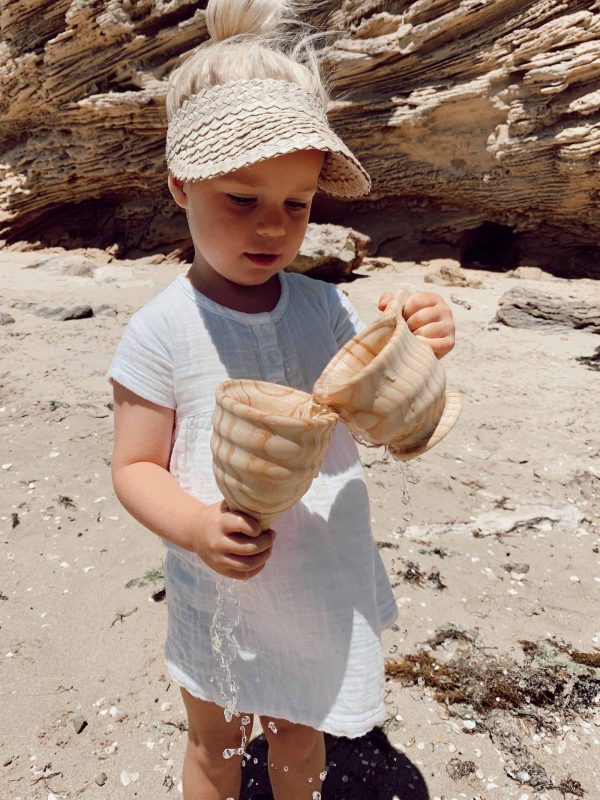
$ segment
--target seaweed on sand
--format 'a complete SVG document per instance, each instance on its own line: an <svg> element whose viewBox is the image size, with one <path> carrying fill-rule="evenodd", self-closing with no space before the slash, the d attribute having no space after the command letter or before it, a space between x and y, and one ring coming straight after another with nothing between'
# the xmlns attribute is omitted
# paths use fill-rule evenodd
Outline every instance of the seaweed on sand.
<svg viewBox="0 0 600 800"><path fill-rule="evenodd" d="M541 644L525 643L524 649L530 656L529 661L522 665L509 658L502 659L491 655L479 646L474 636L456 626L447 626L438 630L427 642L429 649L406 655L400 660L387 660L385 673L408 685L418 683L432 689L436 700L447 705L458 703L470 705L477 713L484 714L495 709L505 709L515 712L534 709L560 711L562 717L567 718L570 713L580 713L591 710L595 698L600 692L600 668L595 666L597 653L589 654L572 651L577 659L557 658L556 651ZM467 646L458 650L451 659L439 660L430 652L449 639L461 639Z"/></svg>
<svg viewBox="0 0 600 800"><path fill-rule="evenodd" d="M476 721L478 728L487 732L498 747L511 757L505 768L509 776L538 790L557 789L583 798L584 791L580 783L570 776L557 783L531 756L521 740L522 730L518 720L528 720L538 728L557 734L560 723L579 716L591 715L600 694L600 668L596 667L596 653L587 654L565 649L571 657L561 656L556 648L550 648L543 643L521 642L526 658L525 664L506 657L499 659L479 644L477 636L452 625L439 630L426 643L428 647L406 655L402 659L386 660L386 674L406 685L416 685L430 690L435 700L447 707L450 714L465 716L465 708ZM438 658L435 650L448 640L458 641L459 645L455 652Z"/></svg>
<svg viewBox="0 0 600 800"><path fill-rule="evenodd" d="M136 586L140 587L152 583L156 583L164 581L164 574L162 568L155 568L147 571L142 577L131 579L125 586L129 588Z"/></svg>
<svg viewBox="0 0 600 800"><path fill-rule="evenodd" d="M441 591L448 587L445 585L438 569L431 569L427 576L421 569L420 565L415 562L401 559L405 565L404 571L399 571L398 574L403 580L414 585L421 587L427 586L437 591ZM396 581L391 588L395 588L400 585L400 581Z"/></svg>
<svg viewBox="0 0 600 800"><path fill-rule="evenodd" d="M468 760L462 761L458 758L453 758L446 764L446 771L452 779L456 781L469 775L476 772L477 768L476 764L472 761Z"/></svg>
<svg viewBox="0 0 600 800"><path fill-rule="evenodd" d="M595 348L593 355L588 356L584 356L576 357L575 360L580 363L593 370L600 370L600 346Z"/></svg>
<svg viewBox="0 0 600 800"><path fill-rule="evenodd" d="M600 650L596 649L593 653L588 653L575 650L572 646L564 642L552 638L549 642L561 652L567 655L572 662L585 666L600 670Z"/></svg>

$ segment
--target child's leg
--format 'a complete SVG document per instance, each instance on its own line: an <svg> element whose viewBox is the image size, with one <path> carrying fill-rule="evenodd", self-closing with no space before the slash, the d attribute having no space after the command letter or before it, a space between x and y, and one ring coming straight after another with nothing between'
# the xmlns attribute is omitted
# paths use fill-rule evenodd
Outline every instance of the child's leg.
<svg viewBox="0 0 600 800"><path fill-rule="evenodd" d="M241 756L235 755L228 759L223 758L223 750L240 748L242 738L240 723L243 714L238 717L234 716L231 722L227 723L224 717L224 709L217 705L194 697L182 688L181 692L186 708L188 719L188 739L183 768L183 792L184 800L238 800L241 787ZM246 727L246 734L249 740L252 729L253 715L249 714L250 722Z"/></svg>
<svg viewBox="0 0 600 800"><path fill-rule="evenodd" d="M275 800L312 800L314 793L320 793L322 785L320 774L324 771L326 760L324 737L323 733L307 726L291 723L285 720L260 716L261 724L269 745L268 766L272 789ZM268 727L270 722L274 723L277 733Z"/></svg>

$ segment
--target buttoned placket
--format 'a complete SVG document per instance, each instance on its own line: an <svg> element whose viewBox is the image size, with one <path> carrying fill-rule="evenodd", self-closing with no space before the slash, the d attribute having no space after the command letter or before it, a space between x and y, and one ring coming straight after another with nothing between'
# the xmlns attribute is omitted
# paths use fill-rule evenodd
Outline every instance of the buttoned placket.
<svg viewBox="0 0 600 800"><path fill-rule="evenodd" d="M259 325L256 333L264 372L265 380L270 382L287 385L284 362L283 356L280 349L277 337L275 325L271 322L267 322Z"/></svg>

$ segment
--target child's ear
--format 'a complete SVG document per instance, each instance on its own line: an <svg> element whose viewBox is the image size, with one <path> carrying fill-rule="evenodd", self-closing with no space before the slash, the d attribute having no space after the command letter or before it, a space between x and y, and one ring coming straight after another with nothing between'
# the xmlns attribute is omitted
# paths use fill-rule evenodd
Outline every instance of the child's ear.
<svg viewBox="0 0 600 800"><path fill-rule="evenodd" d="M176 203L183 208L187 208L187 197L186 195L183 181L175 177L169 172L168 175L168 188Z"/></svg>

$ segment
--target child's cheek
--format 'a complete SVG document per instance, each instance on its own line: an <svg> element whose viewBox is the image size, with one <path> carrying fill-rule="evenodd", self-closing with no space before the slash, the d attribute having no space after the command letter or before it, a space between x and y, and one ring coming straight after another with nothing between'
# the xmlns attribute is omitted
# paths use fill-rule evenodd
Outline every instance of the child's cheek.
<svg viewBox="0 0 600 800"><path fill-rule="evenodd" d="M293 237L294 245L296 248L296 252L299 250L306 235L309 220L308 213L305 218L299 221L299 224L296 225L293 232Z"/></svg>

